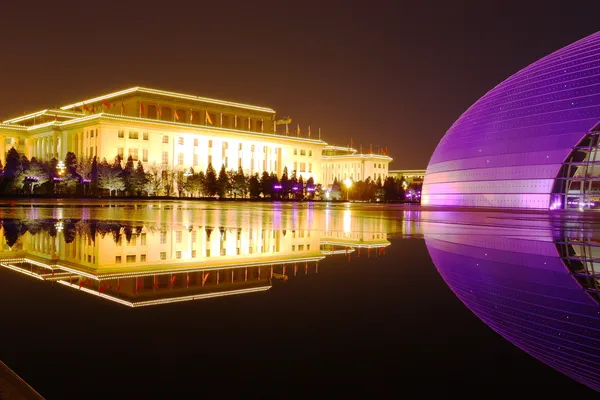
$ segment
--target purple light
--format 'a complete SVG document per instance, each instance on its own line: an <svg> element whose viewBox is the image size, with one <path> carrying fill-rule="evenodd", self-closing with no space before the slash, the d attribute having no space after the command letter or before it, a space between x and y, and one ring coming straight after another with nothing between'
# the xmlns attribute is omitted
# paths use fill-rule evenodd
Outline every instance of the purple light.
<svg viewBox="0 0 600 400"><path fill-rule="evenodd" d="M91 179L82 179L82 182L85 183L90 183L91 181Z"/></svg>
<svg viewBox="0 0 600 400"><path fill-rule="evenodd" d="M276 190L278 190L282 189L282 185L278 184L276 184L272 187Z"/></svg>
<svg viewBox="0 0 600 400"><path fill-rule="evenodd" d="M308 186L307 191L312 192L316 191L315 190L315 188L313 187L309 187Z"/></svg>
<svg viewBox="0 0 600 400"><path fill-rule="evenodd" d="M298 186L293 186L292 189L293 191L297 191L298 190Z"/></svg>
<svg viewBox="0 0 600 400"><path fill-rule="evenodd" d="M55 178L54 176L53 181L62 181L62 178L56 177Z"/></svg>
<svg viewBox="0 0 600 400"><path fill-rule="evenodd" d="M423 186L423 205L441 205L475 207L530 208L550 209L554 205L553 191L555 179L572 150L600 120L600 69L596 66L600 59L600 31L561 49L537 61L516 73L492 89L468 109L449 129L435 150L429 162Z"/></svg>

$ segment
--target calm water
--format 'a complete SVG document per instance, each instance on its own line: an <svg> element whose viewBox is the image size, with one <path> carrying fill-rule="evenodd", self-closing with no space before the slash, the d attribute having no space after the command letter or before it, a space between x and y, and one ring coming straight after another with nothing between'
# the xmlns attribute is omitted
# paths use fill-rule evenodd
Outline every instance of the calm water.
<svg viewBox="0 0 600 400"><path fill-rule="evenodd" d="M600 237L600 220L590 216L529 213L425 211L415 207L367 205L310 205L206 202L198 203L41 203L0 205L2 244L0 258L0 358L46 398L196 397L207 393L229 396L244 394L267 397L352 393L359 389L374 397L388 392L409 393L479 394L492 392L551 394L562 388L570 394L591 394L600 389L600 310L594 273Z"/></svg>

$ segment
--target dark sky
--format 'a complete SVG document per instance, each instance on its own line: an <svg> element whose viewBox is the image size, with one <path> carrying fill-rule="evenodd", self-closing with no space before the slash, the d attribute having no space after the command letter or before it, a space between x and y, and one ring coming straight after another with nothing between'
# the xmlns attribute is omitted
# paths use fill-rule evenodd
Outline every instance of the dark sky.
<svg viewBox="0 0 600 400"><path fill-rule="evenodd" d="M305 133L308 125L322 130L325 141L346 146L352 137L355 144L388 146L395 168L425 168L431 154L443 134L468 106L505 78L539 58L599 29L600 2L508 1L376 1L362 2L260 1L128 2L79 0L75 2L8 1L0 5L0 120L39 109L60 105L131 86L144 86L271 107L281 116L290 115Z"/></svg>

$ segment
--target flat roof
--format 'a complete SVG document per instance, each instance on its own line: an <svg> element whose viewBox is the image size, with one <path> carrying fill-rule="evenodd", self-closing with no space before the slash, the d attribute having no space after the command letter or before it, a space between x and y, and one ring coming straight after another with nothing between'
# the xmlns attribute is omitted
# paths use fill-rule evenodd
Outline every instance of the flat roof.
<svg viewBox="0 0 600 400"><path fill-rule="evenodd" d="M181 100L190 100L199 102L234 107L263 112L274 114L275 112L273 109L269 108L215 99L192 95L154 89L141 87L138 86L92 98L65 106L61 107L62 110L67 110L88 104L121 97L125 95L140 93L138 94L159 95Z"/></svg>

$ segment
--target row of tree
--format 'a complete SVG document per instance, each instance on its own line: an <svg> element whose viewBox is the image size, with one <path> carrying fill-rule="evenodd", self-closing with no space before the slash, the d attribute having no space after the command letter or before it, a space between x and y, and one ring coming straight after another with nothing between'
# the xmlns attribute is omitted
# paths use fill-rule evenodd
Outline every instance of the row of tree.
<svg viewBox="0 0 600 400"><path fill-rule="evenodd" d="M7 194L60 194L98 196L106 195L113 196L158 196L235 198L314 199L377 201L387 201L404 200L404 180L388 177L384 182L369 180L356 182L349 188L335 180L330 189L324 191L320 184L315 184L312 177L306 181L293 170L290 175L285 167L281 177L273 173L246 175L242 169L228 171L223 165L218 173L210 163L206 171L196 171L192 168L188 169L174 169L168 166L152 163L146 171L140 160L136 164L131 156L125 161L118 157L110 164L105 158L99 161L96 157L78 160L74 153L68 152L63 164L55 159L44 162L21 155L13 148L7 154L4 169L0 163L0 192Z"/></svg>

